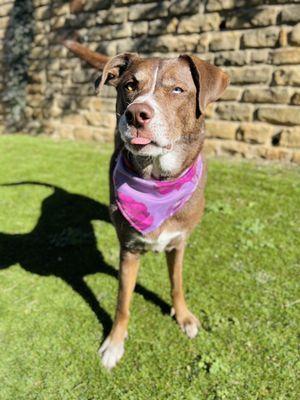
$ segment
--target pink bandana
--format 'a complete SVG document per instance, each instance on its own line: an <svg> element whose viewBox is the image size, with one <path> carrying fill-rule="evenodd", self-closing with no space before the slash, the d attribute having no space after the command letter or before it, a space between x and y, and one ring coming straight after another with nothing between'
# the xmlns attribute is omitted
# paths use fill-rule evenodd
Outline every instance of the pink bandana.
<svg viewBox="0 0 300 400"><path fill-rule="evenodd" d="M139 177L132 171L128 169L124 163L122 152L118 158L113 177L116 197L118 207L129 223L137 230L143 234L151 232L160 226L165 220L169 218L187 202L195 190L202 174L203 166L201 157L198 158L196 162L185 171L176 179L169 181L162 181L154 179L143 179Z"/></svg>

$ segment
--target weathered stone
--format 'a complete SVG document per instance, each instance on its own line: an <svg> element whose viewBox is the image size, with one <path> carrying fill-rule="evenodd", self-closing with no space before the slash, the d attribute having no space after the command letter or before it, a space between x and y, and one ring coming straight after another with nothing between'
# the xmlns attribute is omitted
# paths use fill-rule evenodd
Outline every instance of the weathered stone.
<svg viewBox="0 0 300 400"><path fill-rule="evenodd" d="M202 53L197 54L199 53L195 53L193 54L197 56L204 61L206 61L212 64L214 64L214 54L212 53L200 52Z"/></svg>
<svg viewBox="0 0 300 400"><path fill-rule="evenodd" d="M236 4L235 1L236 0L208 0L206 5L206 9L209 11L219 11L221 10L234 8Z"/></svg>
<svg viewBox="0 0 300 400"><path fill-rule="evenodd" d="M114 135L114 130L107 128L93 128L92 133L92 139L95 141L105 143L110 143L113 141Z"/></svg>
<svg viewBox="0 0 300 400"><path fill-rule="evenodd" d="M213 118L214 114L215 103L214 105L214 103L210 103L207 107L205 111L205 114L206 118Z"/></svg>
<svg viewBox="0 0 300 400"><path fill-rule="evenodd" d="M291 104L296 105L300 105L300 91L295 91L297 92L294 92L291 98Z"/></svg>
<svg viewBox="0 0 300 400"><path fill-rule="evenodd" d="M266 148L265 154L265 158L269 160L289 161L291 161L293 153L289 150L275 147L270 147L272 148Z"/></svg>
<svg viewBox="0 0 300 400"><path fill-rule="evenodd" d="M128 10L127 8L123 7L121 8L110 8L109 12L107 12L107 14L104 20L105 23L112 24L118 24L123 23L127 20Z"/></svg>
<svg viewBox="0 0 300 400"><path fill-rule="evenodd" d="M287 6L283 7L281 14L281 18L282 22L286 23L295 22L299 22L300 10L300 5L285 5Z"/></svg>
<svg viewBox="0 0 300 400"><path fill-rule="evenodd" d="M7 17L12 9L13 8L13 4L7 3L9 4L2 4L0 8L0 17Z"/></svg>
<svg viewBox="0 0 300 400"><path fill-rule="evenodd" d="M242 35L242 39L241 40L244 47L253 48L262 47L260 48L269 47L274 47L276 44L278 40L279 36L279 31L280 31L278 27L267 27L269 28L265 28L249 31L248 31Z"/></svg>
<svg viewBox="0 0 300 400"><path fill-rule="evenodd" d="M254 122L256 123L249 123L243 122L240 126L237 133L237 138L243 141L254 144L271 144L271 139L275 132L275 128L268 124L260 123Z"/></svg>
<svg viewBox="0 0 300 400"><path fill-rule="evenodd" d="M89 97L87 98L83 98L81 102L81 108L85 107L96 112L101 111L103 112L108 111L112 113L116 112L115 111L115 99L111 99L95 97Z"/></svg>
<svg viewBox="0 0 300 400"><path fill-rule="evenodd" d="M292 157L292 162L293 162L300 165L300 151L294 151Z"/></svg>
<svg viewBox="0 0 300 400"><path fill-rule="evenodd" d="M75 70L72 74L72 81L75 83L85 83L92 82L94 78L95 80L95 75L94 71L86 70Z"/></svg>
<svg viewBox="0 0 300 400"><path fill-rule="evenodd" d="M114 55L119 53L128 52L128 49L134 51L138 50L134 47L134 42L132 39L126 38L127 39L123 39L116 41L110 43L109 46L111 46L109 55L113 56ZM144 49L141 49L141 51L144 51Z"/></svg>
<svg viewBox="0 0 300 400"><path fill-rule="evenodd" d="M124 38L130 37L131 33L131 25L127 23L123 23L125 24L115 25L109 25L98 27L97 27L90 29L89 34L94 38L92 39L96 41L104 39L105 40Z"/></svg>
<svg viewBox="0 0 300 400"><path fill-rule="evenodd" d="M251 64L256 63L267 63L269 54L269 50L265 49L257 49L255 50L250 52L250 62Z"/></svg>
<svg viewBox="0 0 300 400"><path fill-rule="evenodd" d="M275 107L270 107L266 106L258 109L257 116L258 120L267 122L275 124L288 125L300 125L300 108L295 106L293 107L287 107L289 106L283 107L279 106Z"/></svg>
<svg viewBox="0 0 300 400"><path fill-rule="evenodd" d="M206 33L204 33L199 35L198 36L198 42L196 50L198 52L206 52L208 49L208 47L210 39L210 35Z"/></svg>
<svg viewBox="0 0 300 400"><path fill-rule="evenodd" d="M30 97L30 101L28 101L28 105L30 105L32 107L37 107L41 106L42 102L43 102L44 98L42 94L32 94Z"/></svg>
<svg viewBox="0 0 300 400"><path fill-rule="evenodd" d="M234 140L238 126L238 124L233 122L224 121L212 120L207 120L206 123L206 136L208 137L226 139L230 139Z"/></svg>
<svg viewBox="0 0 300 400"><path fill-rule="evenodd" d="M57 16L53 18L50 20L50 24L51 28L55 30L56 29L63 28L65 26L66 20L66 16L64 15L60 16Z"/></svg>
<svg viewBox="0 0 300 400"><path fill-rule="evenodd" d="M159 20L150 21L149 24L149 34L152 35L156 35L166 33L172 33L176 32L178 24L178 20L177 18L173 18L170 20Z"/></svg>
<svg viewBox="0 0 300 400"><path fill-rule="evenodd" d="M231 32L222 32L220 36L220 34L213 35L211 36L211 40L209 44L209 49L212 51L229 50L233 50L238 48L239 46L240 36L239 32L233 31L229 31Z"/></svg>
<svg viewBox="0 0 300 400"><path fill-rule="evenodd" d="M51 13L51 8L48 6L41 6L43 7L39 7L34 10L34 16L36 20L42 20L46 19L51 18L52 12Z"/></svg>
<svg viewBox="0 0 300 400"><path fill-rule="evenodd" d="M67 115L62 118L62 122L65 124L73 125L75 126L82 125L86 125L87 122L84 116L79 114L69 114L71 115Z"/></svg>
<svg viewBox="0 0 300 400"><path fill-rule="evenodd" d="M299 64L300 62L300 48L289 48L285 49L279 49L274 51L270 53L270 58L269 56L270 63L277 65L284 64Z"/></svg>
<svg viewBox="0 0 300 400"><path fill-rule="evenodd" d="M220 141L221 140L207 138L204 143L204 147L203 151L206 157L214 156L220 153L219 149Z"/></svg>
<svg viewBox="0 0 300 400"><path fill-rule="evenodd" d="M30 58L33 59L40 59L47 58L49 55L49 51L43 47L41 46L36 46L31 50L30 54Z"/></svg>
<svg viewBox="0 0 300 400"><path fill-rule="evenodd" d="M218 30L220 22L220 17L218 13L213 13L209 14L205 14L201 15L197 14L191 17L182 18L178 26L178 33L194 33L210 31Z"/></svg>
<svg viewBox="0 0 300 400"><path fill-rule="evenodd" d="M43 85L34 83L36 84L29 84L26 86L26 90L27 94L31 95L34 94L43 94Z"/></svg>
<svg viewBox="0 0 300 400"><path fill-rule="evenodd" d="M272 68L265 66L263 67L240 67L242 68L235 67L227 68L226 70L230 77L230 82L233 84L256 83L263 83L267 84L271 78Z"/></svg>
<svg viewBox="0 0 300 400"><path fill-rule="evenodd" d="M173 15L192 14L194 14L198 12L199 8L199 3L198 1L184 0L171 0L171 4L169 10L170 14Z"/></svg>
<svg viewBox="0 0 300 400"><path fill-rule="evenodd" d="M282 47L286 47L288 44L288 35L291 29L289 28L291 27L281 27L279 34L278 43L279 46Z"/></svg>
<svg viewBox="0 0 300 400"><path fill-rule="evenodd" d="M97 11L101 9L106 9L110 7L112 2L110 1L112 0L103 0L99 1L91 0L85 0L84 3L84 11Z"/></svg>
<svg viewBox="0 0 300 400"><path fill-rule="evenodd" d="M69 13L70 9L69 4L68 4L69 2L65 4L63 4L60 2L60 3L54 4L54 6L52 8L52 13L57 16L63 15L67 15Z"/></svg>
<svg viewBox="0 0 300 400"><path fill-rule="evenodd" d="M137 36L143 35L147 34L148 30L148 22L144 21L140 22L135 22L132 26L132 34L134 37Z"/></svg>
<svg viewBox="0 0 300 400"><path fill-rule="evenodd" d="M249 104L229 103L225 102L227 103L221 103L216 106L215 111L221 119L236 121L250 121L252 120L253 110L253 106Z"/></svg>
<svg viewBox="0 0 300 400"><path fill-rule="evenodd" d="M39 21L35 22L35 30L36 34L45 34L49 33L51 28L50 27L50 23L47 19L46 21Z"/></svg>
<svg viewBox="0 0 300 400"><path fill-rule="evenodd" d="M280 137L280 145L282 146L295 148L294 147L300 148L300 126L294 126L296 127L284 128L282 131Z"/></svg>
<svg viewBox="0 0 300 400"><path fill-rule="evenodd" d="M59 138L68 139L74 139L74 133L73 135L74 127L70 125L66 125L60 124L56 126L51 125L47 128L51 131L55 130L54 131L54 136Z"/></svg>
<svg viewBox="0 0 300 400"><path fill-rule="evenodd" d="M245 65L249 63L249 54L245 51L240 50L242 51L230 51L217 53L215 57L215 63L216 65L235 66L241 66Z"/></svg>
<svg viewBox="0 0 300 400"><path fill-rule="evenodd" d="M291 44L296 45L300 45L300 23L298 23L292 30L290 34L290 40Z"/></svg>
<svg viewBox="0 0 300 400"><path fill-rule="evenodd" d="M78 127L80 128L75 128L73 131L73 135L75 139L84 140L91 140L93 137L93 131L91 128L87 127Z"/></svg>
<svg viewBox="0 0 300 400"><path fill-rule="evenodd" d="M300 86L300 68L298 67L284 67L286 68L281 68L277 70L276 69L273 76L274 82L278 85L283 85Z"/></svg>
<svg viewBox="0 0 300 400"><path fill-rule="evenodd" d="M143 52L157 52L166 53L174 51L175 52L194 52L199 40L198 35L179 36L169 35L164 35L158 37L152 38L148 38L140 43L136 49Z"/></svg>
<svg viewBox="0 0 300 400"><path fill-rule="evenodd" d="M141 20L151 20L157 18L164 17L168 15L168 3L166 2L158 2L160 3L155 2L157 3L144 4L140 4L133 6L129 8L129 17L128 17L130 21Z"/></svg>
<svg viewBox="0 0 300 400"><path fill-rule="evenodd" d="M218 11L235 8L249 7L249 0L208 0L206 7L207 11ZM251 5L252 7L258 5L265 4L265 1L261 0L251 0ZM290 1L288 0L280 0L280 2Z"/></svg>
<svg viewBox="0 0 300 400"><path fill-rule="evenodd" d="M221 142L220 146L220 150L221 154L225 154L233 156L238 156L246 158L252 158L251 145L248 144L243 142L228 140L229 141L225 141Z"/></svg>
<svg viewBox="0 0 300 400"><path fill-rule="evenodd" d="M44 47L48 46L48 38L43 35L35 35L34 40L33 42L34 46Z"/></svg>
<svg viewBox="0 0 300 400"><path fill-rule="evenodd" d="M97 126L102 127L107 127L114 128L116 124L116 120L114 115L106 113L107 114L102 114L98 112L85 112L84 115L89 125Z"/></svg>
<svg viewBox="0 0 300 400"><path fill-rule="evenodd" d="M256 8L250 9L240 12L235 13L234 15L226 19L226 28L233 29L237 29L255 27L261 27L265 26L276 25L276 20L279 10L274 7L272 8L269 7L265 8Z"/></svg>
<svg viewBox="0 0 300 400"><path fill-rule="evenodd" d="M68 50L64 47L61 45L53 45L55 46L50 46L49 49L49 55L51 58L66 57L68 53ZM48 49L47 49L42 49L45 55L48 50Z"/></svg>
<svg viewBox="0 0 300 400"><path fill-rule="evenodd" d="M242 97L242 101L253 103L288 103L291 95L290 91L286 88L270 88L266 89L262 88L253 88L249 89L246 89Z"/></svg>
<svg viewBox="0 0 300 400"><path fill-rule="evenodd" d="M114 3L117 5L125 5L138 3L141 1L137 0L114 0ZM153 0L144 0L144 3L151 2L153 2Z"/></svg>
<svg viewBox="0 0 300 400"><path fill-rule="evenodd" d="M231 101L235 100L237 101L240 99L241 95L242 89L233 86L229 86L225 91L221 98L221 100L226 101Z"/></svg>
<svg viewBox="0 0 300 400"><path fill-rule="evenodd" d="M10 21L9 17L5 17L3 18L4 17L0 18L0 29L6 29L9 23L9 19Z"/></svg>

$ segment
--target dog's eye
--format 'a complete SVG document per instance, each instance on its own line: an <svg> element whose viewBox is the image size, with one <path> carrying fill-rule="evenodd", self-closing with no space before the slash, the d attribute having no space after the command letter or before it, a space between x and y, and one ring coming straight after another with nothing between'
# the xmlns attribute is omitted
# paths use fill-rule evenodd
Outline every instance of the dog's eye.
<svg viewBox="0 0 300 400"><path fill-rule="evenodd" d="M133 92L135 90L136 86L134 82L128 82L128 83L124 85L126 86L124 86L127 91L129 92Z"/></svg>
<svg viewBox="0 0 300 400"><path fill-rule="evenodd" d="M184 90L180 87L175 87L172 91L172 93L179 94L184 92Z"/></svg>

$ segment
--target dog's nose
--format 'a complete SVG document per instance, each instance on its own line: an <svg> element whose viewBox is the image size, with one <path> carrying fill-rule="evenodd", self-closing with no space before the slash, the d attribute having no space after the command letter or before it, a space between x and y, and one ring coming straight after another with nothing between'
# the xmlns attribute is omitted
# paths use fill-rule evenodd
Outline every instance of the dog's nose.
<svg viewBox="0 0 300 400"><path fill-rule="evenodd" d="M153 116L154 112L152 108L148 105L145 103L136 103L129 105L125 113L125 116L128 124L137 127L142 127L146 125L151 119Z"/></svg>

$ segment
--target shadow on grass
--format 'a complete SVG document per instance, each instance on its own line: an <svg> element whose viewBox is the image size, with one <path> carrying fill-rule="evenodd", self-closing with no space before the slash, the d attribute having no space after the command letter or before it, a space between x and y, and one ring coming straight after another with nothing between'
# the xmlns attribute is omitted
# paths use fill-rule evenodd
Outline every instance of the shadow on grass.
<svg viewBox="0 0 300 400"><path fill-rule="evenodd" d="M24 234L14 234L0 233L0 269L6 268L17 263L27 271L43 276L55 276L60 278L81 296L95 314L98 320L103 327L103 337L109 333L112 323L111 317L101 305L83 278L89 274L102 273L117 278L118 274L117 270L105 262L104 257L97 247L96 239L92 224L92 220L101 220L110 223L108 207L88 197L70 192L56 186L45 183L29 181L4 184L0 186L38 185L53 189L53 193L44 199L41 205L41 213L36 225L31 232ZM137 284L135 291L140 294L147 300L158 306L164 314L169 312L170 306L158 296L140 284Z"/></svg>

